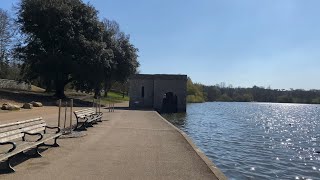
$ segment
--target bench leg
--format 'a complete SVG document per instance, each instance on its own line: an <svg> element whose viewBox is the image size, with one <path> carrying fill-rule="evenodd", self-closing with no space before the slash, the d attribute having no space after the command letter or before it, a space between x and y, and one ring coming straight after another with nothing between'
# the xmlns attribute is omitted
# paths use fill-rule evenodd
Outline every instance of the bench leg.
<svg viewBox="0 0 320 180"><path fill-rule="evenodd" d="M77 131L86 131L86 122L85 122L80 123L79 120L79 119L76 115L77 119L76 118L77 122L77 123L74 129L72 130Z"/></svg>
<svg viewBox="0 0 320 180"><path fill-rule="evenodd" d="M102 116L98 118L98 122L102 122Z"/></svg>
<svg viewBox="0 0 320 180"><path fill-rule="evenodd" d="M29 157L37 158L38 157L42 157L42 156L39 151L39 147L41 145L37 145L39 146L36 146L37 147L31 150L34 151L32 154L28 154L23 152L23 154Z"/></svg>
<svg viewBox="0 0 320 180"><path fill-rule="evenodd" d="M52 144L50 144L43 143L39 146L46 146L53 147L57 147L61 146L57 143L57 139L60 137L56 137L55 139L54 137L54 143Z"/></svg>
<svg viewBox="0 0 320 180"><path fill-rule="evenodd" d="M86 123L86 127L93 127L92 123L93 125L93 122L89 122L91 123Z"/></svg>
<svg viewBox="0 0 320 180"><path fill-rule="evenodd" d="M83 123L80 127L78 123L74 129L74 131L87 131L86 127L86 123Z"/></svg>
<svg viewBox="0 0 320 180"><path fill-rule="evenodd" d="M11 157L9 158L4 162L3 163L2 167L4 168L0 170L0 173L11 173L15 172L14 168L12 167L10 163Z"/></svg>

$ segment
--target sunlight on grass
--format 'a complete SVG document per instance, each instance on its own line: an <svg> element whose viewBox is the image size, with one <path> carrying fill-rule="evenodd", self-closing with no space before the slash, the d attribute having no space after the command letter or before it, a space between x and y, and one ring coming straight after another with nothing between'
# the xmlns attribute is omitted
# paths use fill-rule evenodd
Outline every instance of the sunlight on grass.
<svg viewBox="0 0 320 180"><path fill-rule="evenodd" d="M126 94L123 98L123 95L121 93L113 92L108 92L107 97L102 97L101 101L103 102L101 103L110 103L108 102L118 103L126 101L129 101L129 98Z"/></svg>

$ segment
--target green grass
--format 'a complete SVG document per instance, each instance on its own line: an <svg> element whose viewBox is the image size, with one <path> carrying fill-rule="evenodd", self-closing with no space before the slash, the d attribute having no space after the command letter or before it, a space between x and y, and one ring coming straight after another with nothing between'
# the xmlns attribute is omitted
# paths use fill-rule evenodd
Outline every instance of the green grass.
<svg viewBox="0 0 320 180"><path fill-rule="evenodd" d="M125 95L123 99L123 97L122 93L112 92L108 92L107 97L102 97L101 101L104 103L113 102L113 103L117 103L127 101L129 101L129 97Z"/></svg>
<svg viewBox="0 0 320 180"><path fill-rule="evenodd" d="M108 96L106 98L105 96L101 97L101 104L105 104L105 105L109 103L119 103L127 101L129 101L129 97L125 95L123 99L122 93L112 92L108 92ZM93 96L90 96L90 97L83 99L86 101L92 102L93 100Z"/></svg>

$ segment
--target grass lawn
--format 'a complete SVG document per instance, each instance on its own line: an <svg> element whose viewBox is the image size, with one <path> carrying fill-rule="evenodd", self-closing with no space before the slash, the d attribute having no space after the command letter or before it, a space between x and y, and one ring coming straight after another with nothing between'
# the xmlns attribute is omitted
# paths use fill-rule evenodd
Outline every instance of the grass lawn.
<svg viewBox="0 0 320 180"><path fill-rule="evenodd" d="M109 103L119 103L127 101L129 101L129 98L126 94L123 99L122 93L112 92L108 92L108 93L107 97L103 96L101 98L101 104L105 104L105 105ZM87 101L92 102L93 98L93 96L91 96L85 99L85 101Z"/></svg>
<svg viewBox="0 0 320 180"><path fill-rule="evenodd" d="M129 97L125 95L123 99L123 95L121 93L113 92L108 92L107 97L102 97L101 99L102 103L110 103L108 102L118 103L126 101L129 101Z"/></svg>

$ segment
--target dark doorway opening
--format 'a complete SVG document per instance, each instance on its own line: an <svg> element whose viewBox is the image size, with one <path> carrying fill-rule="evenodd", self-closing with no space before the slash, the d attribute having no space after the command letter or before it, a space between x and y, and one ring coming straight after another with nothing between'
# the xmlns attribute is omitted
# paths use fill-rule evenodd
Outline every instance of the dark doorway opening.
<svg viewBox="0 0 320 180"><path fill-rule="evenodd" d="M177 107L177 100L178 100L176 95L172 92L167 92L166 94L165 92L162 103L161 113L177 113L178 108Z"/></svg>
<svg viewBox="0 0 320 180"><path fill-rule="evenodd" d="M144 98L144 86L142 86L141 91L141 97Z"/></svg>

